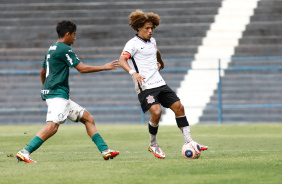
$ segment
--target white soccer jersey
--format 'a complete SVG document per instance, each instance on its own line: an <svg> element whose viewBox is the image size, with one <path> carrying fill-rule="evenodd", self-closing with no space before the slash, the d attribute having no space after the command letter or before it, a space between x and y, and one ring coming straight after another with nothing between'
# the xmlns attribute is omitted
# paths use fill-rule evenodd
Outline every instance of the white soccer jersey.
<svg viewBox="0 0 282 184"><path fill-rule="evenodd" d="M166 84L164 80L158 71L159 69L157 65L157 47L155 39L152 36L151 39L147 41L141 38L137 35L136 36L127 42L122 52L126 52L130 53L131 57L128 59L128 63L130 67L138 73L143 76L145 76L145 83L142 84L142 86L139 86L137 82L133 79L133 80L135 84L135 88L138 95L142 91L140 90L150 89L162 86Z"/></svg>

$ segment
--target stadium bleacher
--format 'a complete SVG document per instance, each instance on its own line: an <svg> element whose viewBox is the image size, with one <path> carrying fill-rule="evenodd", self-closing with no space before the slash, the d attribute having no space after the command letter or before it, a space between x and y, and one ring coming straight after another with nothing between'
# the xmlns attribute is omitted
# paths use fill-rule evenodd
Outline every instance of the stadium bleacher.
<svg viewBox="0 0 282 184"><path fill-rule="evenodd" d="M193 56L213 19L220 4L221 0L205 1L128 1L108 1L94 2L85 0L75 1L52 0L39 3L35 1L1 1L0 21L2 26L0 40L1 40L0 59L8 63L0 66L8 70L40 70L41 65L37 62L24 65L16 64L12 65L6 61L38 61L42 60L47 49L57 38L55 30L56 23L63 19L71 19L78 25L77 40L73 47L78 56L83 60L100 59L117 59L125 44L135 33L128 25L128 15L133 11L139 8L145 11L153 11L159 14L162 19L161 25L155 31L155 37L164 58L189 58ZM70 74L71 98L83 106L88 107L108 107L113 108L121 106L128 110L91 111L96 121L104 123L140 123L140 114L139 103L133 87L132 78L126 73L122 71L115 73ZM21 108L23 112L17 112L18 116L9 117L13 113L1 112L1 122L12 123L40 123L45 120L45 111L31 112L25 112L25 108L46 108L45 102L40 101L39 94L41 86L38 74L24 75L1 75L1 84L5 85L4 89L6 95L1 96L1 108ZM166 81L173 89L177 88L185 72L167 72L163 74ZM175 62L166 63L166 68L177 67L190 67L190 62ZM89 62L96 65L103 64L103 62ZM10 95L11 88L18 89ZM134 105L138 109L131 109Z"/></svg>
<svg viewBox="0 0 282 184"><path fill-rule="evenodd" d="M120 0L116 1L110 0L99 1L83 0L76 1L72 0L44 0L39 3L35 0L1 0L0 5L0 73L1 94L0 99L0 122L7 124L41 124L45 121L46 111L46 103L40 100L41 83L39 74L41 63L48 48L58 38L55 31L56 23L61 20L68 19L73 21L78 25L76 41L72 48L84 63L88 64L101 65L107 62L118 58L125 44L135 33L128 25L128 14L137 9L158 13L162 19L160 26L155 31L154 36L157 40L158 48L161 52L167 68L191 68L191 60L186 58L193 58L221 5L222 0L205 0L171 1L167 0L153 1L126 1ZM116 72L107 72L87 74L77 74L72 68L70 77L71 95L72 100L87 108L93 115L97 123L140 123L140 118L148 119L149 113L142 117L131 77L120 69ZM236 51L235 57L248 56L278 56L281 44L281 35L277 23L280 17L279 6L282 1L267 0L261 0L257 9L241 39ZM270 80L279 76L279 72L270 71L271 75L266 74L269 79L262 77L263 83L259 83L257 76L250 77L250 72L241 72L226 71L223 81L223 103L228 104L238 103L238 98L243 100L243 103L272 103L268 101L249 101L250 91L246 90L238 95L237 91L245 85L246 89L254 79L256 86L250 90L259 89L260 85L270 85L268 89L272 89L273 99L278 99L276 90L277 84ZM268 113L273 114L272 120L280 112L278 107L269 109L244 109L225 109L223 118L228 122L256 122L257 113ZM165 71L162 74L167 83L173 90L177 89L187 71ZM205 123L217 121L217 109L206 109L199 121ZM232 61L230 66L249 66L244 61ZM248 61L253 66L263 66L266 62ZM245 84L236 84L238 74L244 78ZM217 95L216 90L209 104L217 104ZM270 94L264 87L265 94L260 93L266 96ZM281 61L273 61L273 64L280 65ZM32 73L28 75L19 73L23 71ZM265 118L263 121L272 121ZM236 120L234 114L238 115ZM179 58L174 60L169 58Z"/></svg>
<svg viewBox="0 0 282 184"><path fill-rule="evenodd" d="M282 85L281 78L281 70L277 69L269 70L246 70L239 71L235 70L226 71L224 76L222 79L222 104L229 108L223 108L222 120L226 123L247 123L251 122L256 123L275 122L281 122L281 114L282 110L281 105L276 105L282 103L281 90L280 86ZM246 28L240 41L238 46L235 50L233 61L229 65L229 67L258 67L262 66L269 67L282 66L281 58L275 58L275 56L281 56L281 40L282 42L280 21L281 15L282 1L272 0L262 0L258 2L258 6L255 10L254 14L251 18L251 22ZM204 110L202 117L200 118L200 122L210 123L213 122L218 122L218 110L216 109L209 108ZM216 90L211 98L209 105L218 105L218 91ZM243 57L251 57L249 58L241 58Z"/></svg>

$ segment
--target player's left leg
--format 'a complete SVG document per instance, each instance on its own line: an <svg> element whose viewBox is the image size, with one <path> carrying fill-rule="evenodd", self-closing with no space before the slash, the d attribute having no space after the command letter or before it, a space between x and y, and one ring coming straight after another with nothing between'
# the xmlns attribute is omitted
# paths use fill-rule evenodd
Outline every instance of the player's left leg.
<svg viewBox="0 0 282 184"><path fill-rule="evenodd" d="M187 119L184 111L184 107L181 103L180 100L178 100L170 106L170 108L175 114L177 124L183 135L185 142L188 142L193 141L191 136L190 131L189 123ZM208 148L207 146L201 145L200 144L201 150L207 150Z"/></svg>
<svg viewBox="0 0 282 184"><path fill-rule="evenodd" d="M184 108L180 101L181 100L178 100L170 106L170 108L175 114L176 120L178 127L181 131L183 135L185 142L189 142L193 140L192 139L190 132L189 124L187 119L185 115Z"/></svg>
<svg viewBox="0 0 282 184"><path fill-rule="evenodd" d="M109 149L107 145L99 133L95 125L94 119L92 115L86 110L84 110L83 113L82 117L80 118L80 122L81 122L85 125L87 133L95 144L101 153L104 159L107 160L110 158L112 159L118 155L119 153L119 151L117 151Z"/></svg>

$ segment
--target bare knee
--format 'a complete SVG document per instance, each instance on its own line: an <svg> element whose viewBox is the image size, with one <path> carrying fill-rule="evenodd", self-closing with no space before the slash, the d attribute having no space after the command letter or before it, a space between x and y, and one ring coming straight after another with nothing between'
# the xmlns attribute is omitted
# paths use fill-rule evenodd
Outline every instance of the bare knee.
<svg viewBox="0 0 282 184"><path fill-rule="evenodd" d="M151 114L151 120L149 120L153 123L158 124L161 117L162 111L161 107L159 106L161 105L154 105L156 106L152 106L149 110Z"/></svg>
<svg viewBox="0 0 282 184"><path fill-rule="evenodd" d="M88 119L88 122L94 125L95 125L95 123L94 118L91 114Z"/></svg>
<svg viewBox="0 0 282 184"><path fill-rule="evenodd" d="M45 141L56 133L58 129L59 126L60 125L53 122L47 122L46 126L36 134L36 135L44 141Z"/></svg>
<svg viewBox="0 0 282 184"><path fill-rule="evenodd" d="M184 106L180 103L177 107L176 111L179 113L184 113Z"/></svg>
<svg viewBox="0 0 282 184"><path fill-rule="evenodd" d="M58 130L59 125L55 123L51 122L52 123L47 124L45 128L46 131L49 132L51 133L49 134L55 134Z"/></svg>
<svg viewBox="0 0 282 184"><path fill-rule="evenodd" d="M82 118L80 119L80 123L81 122L85 125L87 133L90 137L90 138L97 133L98 133L98 131L95 125L94 117L87 111L85 109L85 113L84 111Z"/></svg>
<svg viewBox="0 0 282 184"><path fill-rule="evenodd" d="M153 109L155 110L151 111L151 115L155 117L160 117L162 113L162 109L161 108L159 109Z"/></svg>
<svg viewBox="0 0 282 184"><path fill-rule="evenodd" d="M84 124L91 124L95 125L94 117L87 111L85 109L85 113L84 111L82 118L81 116L80 122L82 122Z"/></svg>
<svg viewBox="0 0 282 184"><path fill-rule="evenodd" d="M175 103L170 107L172 109L176 116L176 117L180 116L184 116L185 114L184 110L184 106L179 102L181 101L179 101Z"/></svg>

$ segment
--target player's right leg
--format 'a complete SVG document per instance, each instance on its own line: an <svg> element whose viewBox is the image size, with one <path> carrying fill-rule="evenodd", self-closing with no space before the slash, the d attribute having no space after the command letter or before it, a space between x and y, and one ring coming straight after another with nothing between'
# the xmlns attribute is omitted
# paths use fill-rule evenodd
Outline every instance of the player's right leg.
<svg viewBox="0 0 282 184"><path fill-rule="evenodd" d="M17 153L16 157L19 161L23 161L29 163L37 163L30 158L30 154L34 152L36 150L48 139L54 135L57 131L60 124L65 122L67 117L67 112L68 100L60 98L55 98L53 99L47 99L46 101L48 108L48 110L46 118L46 126L36 134L36 136L29 142L25 148L21 150Z"/></svg>
<svg viewBox="0 0 282 184"><path fill-rule="evenodd" d="M45 141L56 133L59 126L59 125L53 122L47 122L45 127L37 133L35 137L28 143L26 147L21 150L17 153L16 157L18 160L19 161L23 161L29 163L36 163L36 161L35 161L30 158L30 154L32 153L40 147Z"/></svg>
<svg viewBox="0 0 282 184"><path fill-rule="evenodd" d="M158 125L161 116L162 110L160 104L155 104L151 106L149 110L151 114L151 118L148 124L150 137L150 142L148 150L153 153L155 157L161 158L165 158L165 154L164 153L159 146L157 140L157 135L158 129L159 123Z"/></svg>
<svg viewBox="0 0 282 184"><path fill-rule="evenodd" d="M29 163L38 163L30 158L30 153L28 152L24 149L20 151L16 154L17 161L18 160L19 161L23 161Z"/></svg>
<svg viewBox="0 0 282 184"><path fill-rule="evenodd" d="M150 143L148 150L149 151L153 153L155 157L163 159L165 158L165 154L164 153L159 146L157 142L156 144L152 145Z"/></svg>

